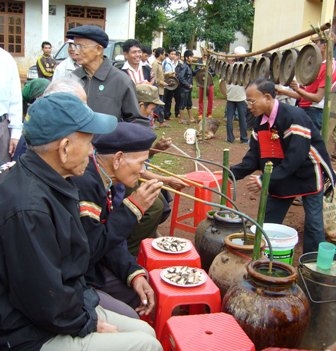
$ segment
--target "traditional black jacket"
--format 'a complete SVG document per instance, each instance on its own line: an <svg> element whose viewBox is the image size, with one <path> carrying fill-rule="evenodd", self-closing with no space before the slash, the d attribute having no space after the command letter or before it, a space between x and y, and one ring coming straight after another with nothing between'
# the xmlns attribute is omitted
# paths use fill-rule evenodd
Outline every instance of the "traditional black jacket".
<svg viewBox="0 0 336 351"><path fill-rule="evenodd" d="M95 308L98 304L99 298L95 291L87 286L84 278L89 262L89 249L88 242L79 217L78 192L76 188L56 172L35 153L28 150L11 170L0 188L0 350L38 351L44 342L58 334L64 334L83 337L91 332L96 331L97 319Z"/></svg>
<svg viewBox="0 0 336 351"><path fill-rule="evenodd" d="M71 178L79 189L81 222L88 237L91 254L90 264L86 277L88 283L98 288L103 288L104 284L104 276L102 268L102 264L110 270L120 279L129 285L131 281L136 275L145 273L142 267L137 264L134 256L129 253L126 240L138 222L139 219L133 211L137 212L130 202L126 200L119 206L113 206L113 201L109 204L108 193L92 159L90 157L90 162L83 176ZM113 188L111 196L113 199Z"/></svg>
<svg viewBox="0 0 336 351"><path fill-rule="evenodd" d="M324 142L319 132L314 126L310 118L302 109L280 102L274 124L270 129L269 123L261 124L262 116L257 117L254 126L250 142L250 149L244 157L241 163L230 168L237 180L241 179L257 170L263 171L266 161L272 161L273 165L273 170L270 181L269 192L272 196L281 197L293 197L315 193L321 190L326 179L327 178L334 180L334 174Z"/></svg>

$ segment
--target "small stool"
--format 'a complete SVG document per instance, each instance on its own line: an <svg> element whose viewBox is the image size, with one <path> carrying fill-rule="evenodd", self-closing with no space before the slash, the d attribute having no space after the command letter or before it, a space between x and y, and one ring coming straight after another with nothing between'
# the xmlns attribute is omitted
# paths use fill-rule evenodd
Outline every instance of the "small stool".
<svg viewBox="0 0 336 351"><path fill-rule="evenodd" d="M190 305L189 313L191 314L204 313L204 305L208 306L211 313L216 312L220 312L221 306L221 298L219 289L208 276L206 282L200 286L192 287L179 287L171 285L163 281L160 276L161 269L155 269L149 272L149 280L155 294L156 300L156 307L154 320L154 324L157 337L160 340L164 325L171 316L174 308L181 305L186 306ZM202 272L206 275L205 271Z"/></svg>
<svg viewBox="0 0 336 351"><path fill-rule="evenodd" d="M201 262L200 257L194 246L188 251L184 253L175 254L161 252L152 247L153 238L146 238L148 239L143 239L140 245L137 261L137 263L143 267L148 271L158 268L163 268L177 265L194 267L201 268Z"/></svg>
<svg viewBox="0 0 336 351"><path fill-rule="evenodd" d="M161 341L164 351L202 351L206 350L219 351L256 351L253 343L246 334L237 322L232 315L221 312L216 313L196 315L180 316L174 316L168 319L162 335Z"/></svg>
<svg viewBox="0 0 336 351"><path fill-rule="evenodd" d="M180 197L179 193L174 195L173 206L171 216L170 232L169 235L174 236L174 231L178 228L188 232L195 233L198 223L205 218L208 211L212 210L211 206L195 201L193 211L183 215L178 216L179 205L180 201ZM213 176L209 172L203 171L196 171L184 175L184 177L190 180L198 183L209 188L215 188L217 184ZM205 201L211 202L213 193L211 190L206 189L196 186L194 186L194 196ZM220 186L222 179L222 174L218 173L213 173ZM183 221L190 218L194 219L193 220L193 226L182 222ZM193 187L191 184L190 187Z"/></svg>

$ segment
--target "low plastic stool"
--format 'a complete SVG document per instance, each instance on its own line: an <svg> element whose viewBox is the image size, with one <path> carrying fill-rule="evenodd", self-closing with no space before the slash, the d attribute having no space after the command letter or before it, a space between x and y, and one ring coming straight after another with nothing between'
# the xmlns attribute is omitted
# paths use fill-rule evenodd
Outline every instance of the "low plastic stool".
<svg viewBox="0 0 336 351"><path fill-rule="evenodd" d="M162 337L161 343L165 351L202 351L206 350L217 351L256 351L253 343L246 334L237 322L232 315L221 312L216 313L196 315L180 316L172 316L167 322Z"/></svg>
<svg viewBox="0 0 336 351"><path fill-rule="evenodd" d="M179 212L180 196L182 195L176 194L174 196L172 212L171 214L170 235L173 236L176 229L181 229L188 232L195 233L198 223L205 218L208 211L212 210L211 206L202 203L194 200L194 206L193 211L179 216L178 213ZM184 175L184 177L190 180L198 183L209 188L216 188L217 186L216 182L213 176L217 179L219 185L221 185L222 177L222 173L215 173L209 174L209 172L203 171L196 171ZM190 187L194 187L194 196L205 201L212 202L213 191L199 187L198 186L190 185ZM190 218L194 220L192 225L183 223L183 221Z"/></svg>
<svg viewBox="0 0 336 351"><path fill-rule="evenodd" d="M204 307L208 306L211 313L220 312L221 306L221 298L219 289L211 279L207 275L207 279L205 283L199 286L193 287L179 287L171 285L163 281L160 276L161 269L155 269L149 272L149 280L155 294L156 300L156 309L154 313L154 319L153 324L155 328L157 338L160 340L163 329L166 322L171 316L174 309L178 306L190 306L189 311L190 314L195 314L204 313ZM202 272L206 275L205 271Z"/></svg>
<svg viewBox="0 0 336 351"><path fill-rule="evenodd" d="M187 266L201 268L201 262L200 257L194 246L188 251L184 253L175 254L166 253L159 251L152 247L153 238L149 238L142 240L140 246L137 261L137 263L143 267L148 271L159 268L163 268L178 265Z"/></svg>

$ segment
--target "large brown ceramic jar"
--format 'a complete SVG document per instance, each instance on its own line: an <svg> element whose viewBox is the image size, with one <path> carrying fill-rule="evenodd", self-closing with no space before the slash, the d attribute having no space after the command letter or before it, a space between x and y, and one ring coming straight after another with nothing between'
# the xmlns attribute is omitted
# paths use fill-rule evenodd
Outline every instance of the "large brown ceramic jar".
<svg viewBox="0 0 336 351"><path fill-rule="evenodd" d="M224 249L214 259L211 265L208 273L211 278L219 288L222 298L230 287L243 279L244 274L246 274L246 268L248 264L252 259L254 244L254 240L255 236L252 234L246 234L246 240L244 240L244 233L233 233L235 234L230 234L224 238ZM261 251L265 248L265 241L262 240L261 247Z"/></svg>
<svg viewBox="0 0 336 351"><path fill-rule="evenodd" d="M310 314L309 301L301 289L296 283L296 272L295 268L282 262L273 262L273 269L271 275L266 275L269 265L269 261L263 260L258 260L249 262L247 269L247 276L240 282L229 289L223 299L222 311L228 313L232 314L246 333L254 343L257 351L259 351L267 347L275 347L294 348L298 347L309 321Z"/></svg>

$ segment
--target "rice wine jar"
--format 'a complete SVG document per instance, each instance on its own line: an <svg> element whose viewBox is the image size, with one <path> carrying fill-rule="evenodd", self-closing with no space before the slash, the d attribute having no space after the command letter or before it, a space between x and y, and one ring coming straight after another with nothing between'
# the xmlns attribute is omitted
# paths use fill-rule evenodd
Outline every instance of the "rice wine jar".
<svg viewBox="0 0 336 351"><path fill-rule="evenodd" d="M222 298L230 287L243 279L243 277L246 273L246 268L248 264L252 260L254 245L254 234L246 234L246 240L244 241L244 233L233 233L235 234L230 234L224 238L224 249L214 259L211 265L208 273L211 278L219 288ZM265 248L265 241L262 240L261 245L261 251Z"/></svg>
<svg viewBox="0 0 336 351"><path fill-rule="evenodd" d="M233 286L228 290L223 299L222 311L233 315L242 328L254 343L256 351L260 351L268 347L298 348L310 318L310 308L308 299L296 282L297 273L295 268L283 262L274 261L271 273L268 272L269 268L269 260L258 260L249 262L247 269L247 274L242 281Z"/></svg>

